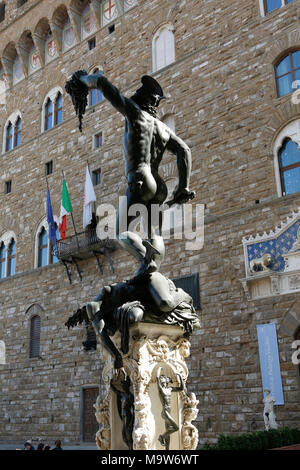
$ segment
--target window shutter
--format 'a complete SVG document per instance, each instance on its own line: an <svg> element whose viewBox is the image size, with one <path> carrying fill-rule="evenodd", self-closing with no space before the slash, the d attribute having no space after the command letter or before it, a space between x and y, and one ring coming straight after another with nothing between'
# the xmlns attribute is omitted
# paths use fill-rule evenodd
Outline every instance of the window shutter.
<svg viewBox="0 0 300 470"><path fill-rule="evenodd" d="M155 54L156 58L156 70L158 70L164 67L165 65L165 51L164 36L163 31L156 40Z"/></svg>
<svg viewBox="0 0 300 470"><path fill-rule="evenodd" d="M199 279L199 275L200 274L197 273L189 275L173 279L173 281L176 287L182 289L192 297L193 301L194 308L197 310L201 308L200 305L200 300Z"/></svg>
<svg viewBox="0 0 300 470"><path fill-rule="evenodd" d="M31 358L40 356L40 315L36 315L31 318L30 333L30 356Z"/></svg>
<svg viewBox="0 0 300 470"><path fill-rule="evenodd" d="M174 37L174 36L172 32L168 30L164 30L165 53L165 65L167 65L173 62L174 62L175 58Z"/></svg>

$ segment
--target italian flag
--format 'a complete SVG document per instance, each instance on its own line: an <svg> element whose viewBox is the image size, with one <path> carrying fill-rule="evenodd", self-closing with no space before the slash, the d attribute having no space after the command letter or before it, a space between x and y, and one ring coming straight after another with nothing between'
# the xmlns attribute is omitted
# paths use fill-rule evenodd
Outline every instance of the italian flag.
<svg viewBox="0 0 300 470"><path fill-rule="evenodd" d="M71 213L73 211L68 191L65 179L64 177L63 179L62 193L61 208L60 213L59 228L59 232L62 240L66 238L66 216Z"/></svg>

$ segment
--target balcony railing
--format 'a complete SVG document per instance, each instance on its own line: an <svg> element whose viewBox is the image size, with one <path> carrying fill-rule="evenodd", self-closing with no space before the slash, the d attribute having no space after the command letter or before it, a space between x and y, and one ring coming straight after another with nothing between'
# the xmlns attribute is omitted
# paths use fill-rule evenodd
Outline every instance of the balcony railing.
<svg viewBox="0 0 300 470"><path fill-rule="evenodd" d="M110 256L110 252L115 250L118 246L115 240L108 239L100 240L97 235L95 227L82 232L68 237L64 240L58 240L54 249L54 253L61 262L65 265L70 283L71 283L71 274L68 268L68 264L75 264L79 276L82 280L81 272L78 265L78 261L92 257L92 256L96 257L100 273L103 273L102 265L99 256L104 255L108 258L111 269L114 271L112 260Z"/></svg>

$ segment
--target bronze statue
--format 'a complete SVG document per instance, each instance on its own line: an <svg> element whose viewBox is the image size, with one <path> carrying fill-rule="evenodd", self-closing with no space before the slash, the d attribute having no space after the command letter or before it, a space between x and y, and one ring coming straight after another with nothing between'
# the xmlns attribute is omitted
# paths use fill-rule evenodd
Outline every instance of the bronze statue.
<svg viewBox="0 0 300 470"><path fill-rule="evenodd" d="M128 182L123 205L119 210L116 228L119 241L124 248L139 261L140 267L135 276L141 276L158 270L164 256L164 243L161 234L162 219L159 222L157 234L151 220L151 205L156 204L160 205L164 203L167 197L167 188L165 183L158 173L158 169L165 151L167 150L176 155L179 176L178 185L171 200L167 204L182 204L194 198L195 193L189 190L189 185L191 170L191 153L189 147L168 127L157 118L156 112L161 100L165 99L162 88L154 78L146 75L141 78L142 85L130 99L126 97L102 75L92 74L88 75L85 71L77 71L72 75L72 79L66 83L66 90L70 94L80 121L80 126L87 102L88 89L100 89L105 97L125 118L125 125L123 143L123 151L125 163L125 170ZM142 240L140 236L133 232L128 230L128 226L135 220L137 216L129 216L128 211L133 204L143 204L148 212L148 240ZM127 221L126 226L122 227L122 222Z"/></svg>
<svg viewBox="0 0 300 470"><path fill-rule="evenodd" d="M161 374L162 368L159 368L157 375L157 383L159 394L160 399L162 404L162 411L161 415L165 422L165 426L166 430L164 434L160 435L158 439L162 446L169 450L170 442L170 435L175 432L178 431L179 427L174 420L171 415L171 392L179 392L184 390L184 386L182 378L178 373L177 375L180 386L178 387L171 386L172 380L170 377L167 377L163 374Z"/></svg>
<svg viewBox="0 0 300 470"><path fill-rule="evenodd" d="M118 374L118 375L111 380L111 386L112 390L116 393L117 397L117 407L118 411L122 424L122 436L124 441L128 447L129 451L133 449L133 438L132 436L134 424L134 397L131 391L130 392L131 382L129 376L127 376L123 368Z"/></svg>
<svg viewBox="0 0 300 470"><path fill-rule="evenodd" d="M137 279L133 282L121 282L104 287L94 301L79 309L66 321L66 326L72 327L83 322L91 322L102 344L115 359L115 369L122 368L122 355L110 338L119 330L121 334L121 351L126 355L129 347L129 328L131 324L139 321L177 325L183 328L186 336L190 335L194 329L200 327L198 316L193 306L192 299L189 295L181 289L176 287L172 281L157 271L141 279Z"/></svg>

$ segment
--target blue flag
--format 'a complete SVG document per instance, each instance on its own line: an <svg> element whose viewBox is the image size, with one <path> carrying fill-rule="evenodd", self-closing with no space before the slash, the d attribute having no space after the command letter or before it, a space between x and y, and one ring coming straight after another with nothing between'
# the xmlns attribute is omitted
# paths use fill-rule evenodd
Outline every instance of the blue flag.
<svg viewBox="0 0 300 470"><path fill-rule="evenodd" d="M50 195L49 189L47 183L47 220L49 228L48 235L48 237L52 244L52 246L56 246L56 228L52 210Z"/></svg>

